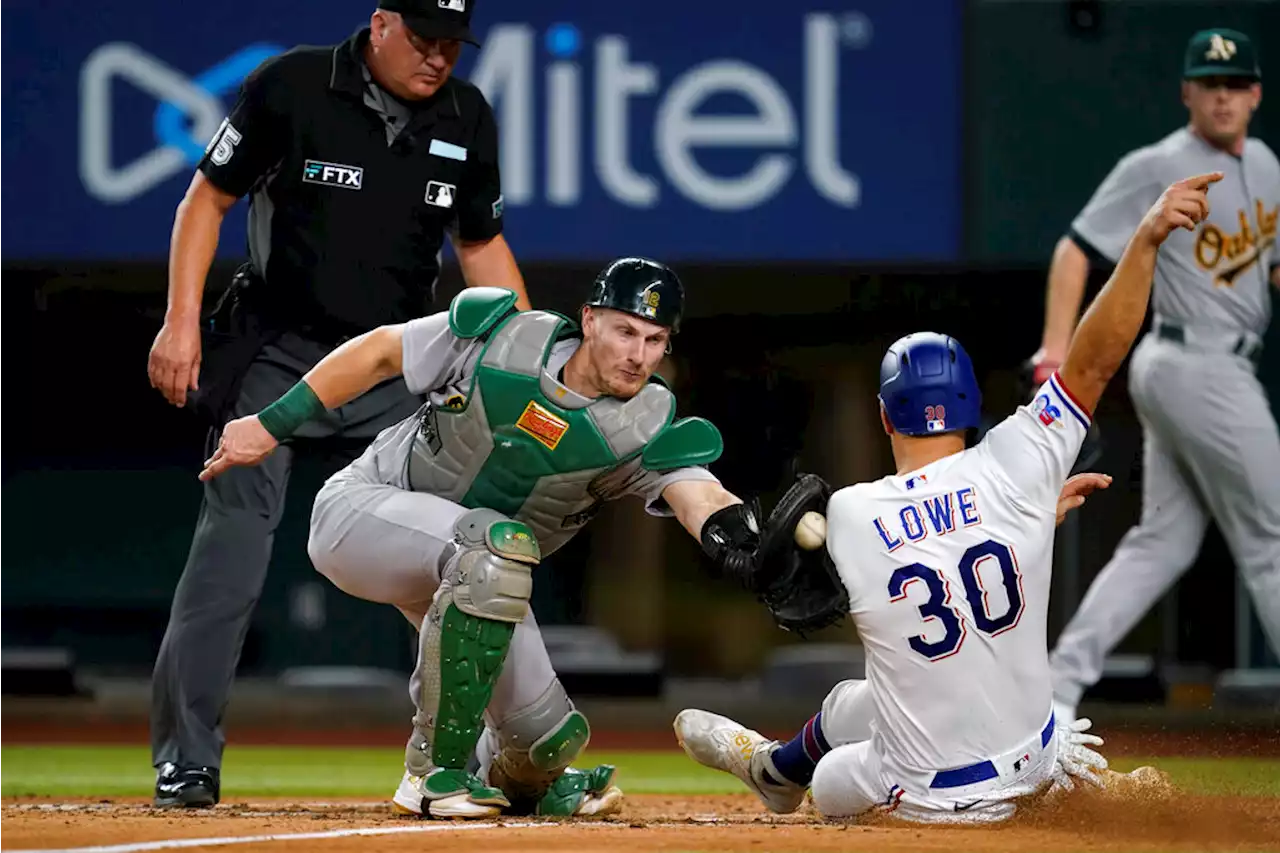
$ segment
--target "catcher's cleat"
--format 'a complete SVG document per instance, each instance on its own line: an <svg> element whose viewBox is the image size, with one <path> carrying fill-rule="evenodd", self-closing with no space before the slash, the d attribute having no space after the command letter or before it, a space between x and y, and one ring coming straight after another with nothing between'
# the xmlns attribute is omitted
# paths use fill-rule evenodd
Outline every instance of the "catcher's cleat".
<svg viewBox="0 0 1280 853"><path fill-rule="evenodd" d="M772 741L726 717L698 709L685 709L678 714L674 723L675 736L685 753L700 764L733 774L745 783L772 812L786 814L796 811L804 801L807 788L786 782L775 784L764 779L765 770L774 779L784 779L773 765L770 753L780 745L777 741Z"/></svg>
<svg viewBox="0 0 1280 853"><path fill-rule="evenodd" d="M562 816L582 817L611 815L621 810L623 793L619 787L613 783L615 768L611 765L601 765L586 771L569 768L558 778L537 805L536 814L540 816Z"/></svg>
<svg viewBox="0 0 1280 853"><path fill-rule="evenodd" d="M393 811L397 813L445 819L476 819L497 817L509 803L500 790L486 787L473 776L462 771L438 770L425 777L412 775L406 770L393 797Z"/></svg>

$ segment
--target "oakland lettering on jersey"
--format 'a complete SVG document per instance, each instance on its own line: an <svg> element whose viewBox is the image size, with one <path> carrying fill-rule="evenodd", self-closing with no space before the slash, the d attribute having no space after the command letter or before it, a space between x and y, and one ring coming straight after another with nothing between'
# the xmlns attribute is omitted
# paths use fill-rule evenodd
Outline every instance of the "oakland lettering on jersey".
<svg viewBox="0 0 1280 853"><path fill-rule="evenodd" d="M1224 260L1228 266L1216 275L1214 282L1215 286L1233 286L1237 277L1255 264L1276 240L1277 222L1280 217L1280 205L1275 206L1269 213L1264 207L1262 200L1258 199L1255 204L1256 231L1249 221L1246 210L1238 209L1239 231L1230 235L1214 224L1206 223L1198 234L1195 245L1195 257L1198 265L1206 271L1215 269Z"/></svg>
<svg viewBox="0 0 1280 853"><path fill-rule="evenodd" d="M967 528L981 524L982 519L978 508L975 487L968 486L964 488L903 505L891 523L892 529L880 518L873 519L872 524L888 552L893 552L909 542L914 543L922 541L932 532L937 536L952 533L958 528Z"/></svg>

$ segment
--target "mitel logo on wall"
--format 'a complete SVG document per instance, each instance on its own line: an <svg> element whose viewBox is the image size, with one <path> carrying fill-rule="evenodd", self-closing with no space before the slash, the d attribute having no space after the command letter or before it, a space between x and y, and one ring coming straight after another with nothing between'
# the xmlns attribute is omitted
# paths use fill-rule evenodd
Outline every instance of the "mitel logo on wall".
<svg viewBox="0 0 1280 853"><path fill-rule="evenodd" d="M235 92L246 75L267 58L284 50L276 44L255 44L244 47L192 79L132 44L113 41L94 50L81 67L79 171L84 187L94 197L106 203L125 203L143 194L199 161L208 145L220 128L227 111L221 96ZM118 77L156 98L158 104L152 121L156 147L121 166L117 165L113 152L113 105L110 86ZM190 130L183 126L190 121Z"/></svg>
<svg viewBox="0 0 1280 853"><path fill-rule="evenodd" d="M635 168L630 146L641 140L650 141L658 164L670 187L699 206L716 210L745 210L767 203L794 177L798 159L813 190L836 207L853 208L860 202L860 179L839 160L838 95L841 50L865 48L873 37L870 19L856 12L841 16L814 12L803 17L803 51L794 60L804 65L802 103L795 104L782 84L759 66L735 58L711 59L695 64L664 81L657 65L636 56L626 36L602 34L589 45L575 24L555 24L544 32L545 49L553 58L540 76L536 63L537 33L531 25L501 23L489 29L469 77L495 106L502 133L501 164L506 200L512 207L536 202L535 164L539 147L545 158L545 186L540 189L547 204L572 207L582 201L585 164L593 164L595 177L610 198L631 208L652 208L661 202L664 189L658 178ZM694 150L761 149L752 164L733 175L714 174L700 165ZM651 135L632 131L632 101L650 97L658 99ZM704 109L707 102L722 96L735 96L751 105L748 113L718 114ZM586 115L591 116L590 156L584 156L582 124ZM544 104L543 122L535 120L536 102ZM540 147L533 138L540 123L545 128ZM765 149L797 149L799 156ZM544 92L535 92L539 78L545 80Z"/></svg>
<svg viewBox="0 0 1280 853"><path fill-rule="evenodd" d="M455 74L478 85L493 107L498 133L502 200L488 211L518 238L521 260L593 261L643 252L672 261L955 261L960 252L962 0L858 0L857 6L783 5L763 0L704 0L652 15L636 15L623 5L582 0L486 0L473 23L483 47L465 47ZM5 229L5 257L156 258L166 254L176 206L201 156L229 156L245 128L223 125L245 77L266 59L296 44L323 45L340 42L369 20L332 0L280 0L270 5L237 0L183 17L181 38L134 42L146 22L167 11L157 0L133 0L109 27L84 24L57 44L60 55L84 57L52 74L22 78L14 110L31 109L30 120L6 123L6 199L21 199L24 217L11 217ZM296 158L322 164L305 178L339 194L354 190L363 177L336 168L374 168L318 141ZM225 220L219 256L242 254L247 220L239 213ZM51 48L38 40L18 45L7 63L40 63ZM484 151L441 144L431 154L472 164ZM424 204L458 209L463 200L419 184ZM46 32L66 32L49 6ZM198 36L198 47L177 47Z"/></svg>
<svg viewBox="0 0 1280 853"><path fill-rule="evenodd" d="M810 14L803 17L803 98L798 106L771 74L741 59L710 59L684 70L664 85L657 65L632 56L631 44L621 35L602 35L588 48L577 26L557 23L545 31L545 47L554 60L545 68L546 91L536 93L536 29L526 24L497 24L488 31L469 77L496 107L503 134L501 164L506 202L513 207L536 202L535 100L544 103L545 202L557 206L573 206L581 202L584 164L591 162L601 186L612 199L628 207L649 208L661 203L662 183L633 166L630 106L634 98L658 98L651 140L658 164L671 187L698 206L721 210L744 210L766 203L793 178L799 160L810 183L820 196L838 207L855 208L860 198L859 178L839 161L838 94L841 50L867 47L873 28L864 14ZM127 202L197 162L230 106L223 101L260 62L284 49L276 44L248 45L192 79L130 43L109 43L95 50L81 68L81 176L87 191L104 202ZM113 164L110 83L118 76L156 97L159 103L153 122L157 148L123 166ZM775 151L761 154L737 175L716 175L700 166L695 149L793 149L800 146L799 156ZM717 114L703 111L704 103L719 96L736 96L750 104L751 113ZM584 98L592 102L594 157L582 156ZM582 61L589 52L594 68L588 93Z"/></svg>

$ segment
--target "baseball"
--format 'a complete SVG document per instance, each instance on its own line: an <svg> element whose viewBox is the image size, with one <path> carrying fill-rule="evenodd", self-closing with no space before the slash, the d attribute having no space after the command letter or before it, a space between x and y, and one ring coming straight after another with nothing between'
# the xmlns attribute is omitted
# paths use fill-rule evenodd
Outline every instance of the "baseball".
<svg viewBox="0 0 1280 853"><path fill-rule="evenodd" d="M808 511L802 516L795 529L794 536L796 542L799 547L806 550L816 550L824 544L826 533L826 521L824 516L814 511Z"/></svg>

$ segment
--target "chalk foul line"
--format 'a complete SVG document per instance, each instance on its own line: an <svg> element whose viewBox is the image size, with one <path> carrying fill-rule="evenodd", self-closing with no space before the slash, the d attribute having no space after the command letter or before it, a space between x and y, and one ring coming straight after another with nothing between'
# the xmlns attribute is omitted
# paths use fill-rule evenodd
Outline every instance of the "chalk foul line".
<svg viewBox="0 0 1280 853"><path fill-rule="evenodd" d="M398 827L370 827L299 833L175 839L112 845L52 849L42 848L19 850L7 850L3 853L141 853L147 851L271 842L334 839L348 837L437 832L455 832L471 830L529 828L545 828L561 825L553 822L493 822L471 823L450 822Z"/></svg>

